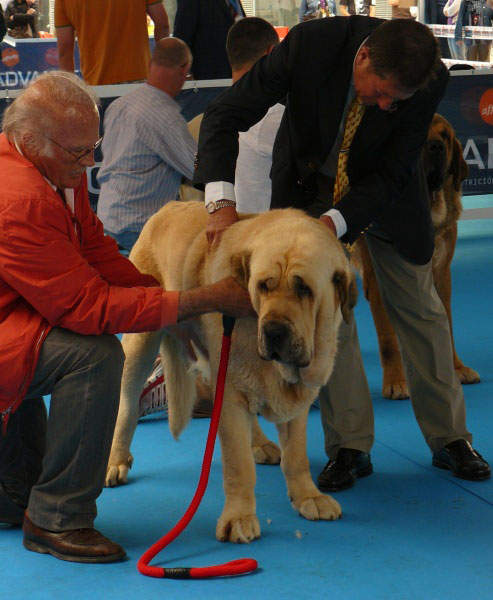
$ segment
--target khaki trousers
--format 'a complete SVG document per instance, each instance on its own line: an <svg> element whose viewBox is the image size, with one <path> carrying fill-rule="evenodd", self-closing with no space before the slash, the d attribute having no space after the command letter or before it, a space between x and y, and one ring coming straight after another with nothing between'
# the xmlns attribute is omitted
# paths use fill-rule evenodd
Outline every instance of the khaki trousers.
<svg viewBox="0 0 493 600"><path fill-rule="evenodd" d="M402 355L415 416L427 444L433 453L456 439L473 440L466 428L465 406L462 388L454 369L448 319L434 286L430 261L427 265L413 265L398 254L391 243L373 235L365 235L383 301L397 335ZM374 439L374 418L370 392L364 371L354 317L349 324L342 323L339 338L339 350L333 373L327 385L320 390L319 401L327 455L333 458L341 447L370 452Z"/></svg>

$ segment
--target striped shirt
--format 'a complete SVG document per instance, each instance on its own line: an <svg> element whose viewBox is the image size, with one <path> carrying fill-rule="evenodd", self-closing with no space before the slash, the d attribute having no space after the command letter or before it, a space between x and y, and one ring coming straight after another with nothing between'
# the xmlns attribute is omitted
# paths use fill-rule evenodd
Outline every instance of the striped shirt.
<svg viewBox="0 0 493 600"><path fill-rule="evenodd" d="M130 249L148 219L169 201L177 199L182 176L191 179L193 174L193 163L196 150L196 143L190 134L185 121L175 100L160 89L146 83L112 102L106 111L104 121L104 139L102 145L103 161L97 177L101 188L98 203L97 212L107 232L111 235L125 248Z"/></svg>

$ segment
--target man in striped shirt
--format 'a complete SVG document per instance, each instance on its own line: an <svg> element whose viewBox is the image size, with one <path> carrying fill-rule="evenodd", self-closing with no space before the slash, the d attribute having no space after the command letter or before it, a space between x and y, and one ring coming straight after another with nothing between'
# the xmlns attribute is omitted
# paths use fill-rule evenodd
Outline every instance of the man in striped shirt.
<svg viewBox="0 0 493 600"><path fill-rule="evenodd" d="M181 89L188 74L193 57L187 45L177 38L165 38L157 41L150 65L150 73L148 81L129 93L115 100L106 111L104 120L103 161L97 178L101 187L97 211L107 233L114 237L123 249L130 251L146 221L168 201L177 199L182 176L191 179L193 174L193 165L196 143L190 134L179 107L174 99Z"/></svg>

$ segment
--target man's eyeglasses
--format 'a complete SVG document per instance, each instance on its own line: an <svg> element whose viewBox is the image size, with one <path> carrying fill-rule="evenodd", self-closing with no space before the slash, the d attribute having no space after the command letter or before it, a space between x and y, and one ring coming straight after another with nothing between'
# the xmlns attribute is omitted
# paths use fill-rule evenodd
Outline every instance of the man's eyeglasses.
<svg viewBox="0 0 493 600"><path fill-rule="evenodd" d="M50 141L61 148L75 158L79 162L80 160L94 151L102 144L103 136L100 137L93 146L86 150L78 154L75 153L60 144L48 136L46 136Z"/></svg>

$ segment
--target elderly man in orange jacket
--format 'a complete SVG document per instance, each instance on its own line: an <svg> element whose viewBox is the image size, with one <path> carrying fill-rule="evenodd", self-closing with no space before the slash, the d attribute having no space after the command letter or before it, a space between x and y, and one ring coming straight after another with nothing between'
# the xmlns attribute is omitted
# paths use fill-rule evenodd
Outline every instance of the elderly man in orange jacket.
<svg viewBox="0 0 493 600"><path fill-rule="evenodd" d="M118 409L120 385L124 356L116 333L157 330L201 313L217 311L236 316L254 314L247 292L229 278L212 285L181 292L165 292L151 276L142 274L118 252L116 243L104 234L102 225L89 206L85 169L94 164L94 149L100 144L98 108L90 88L71 73L53 71L40 76L18 96L5 112L0 143L0 323L0 408L2 427L0 439L0 522L23 525L25 548L65 560L92 563L118 561L126 555L123 549L93 528L97 498L101 492ZM48 419L42 396L51 393L50 414Z"/></svg>

